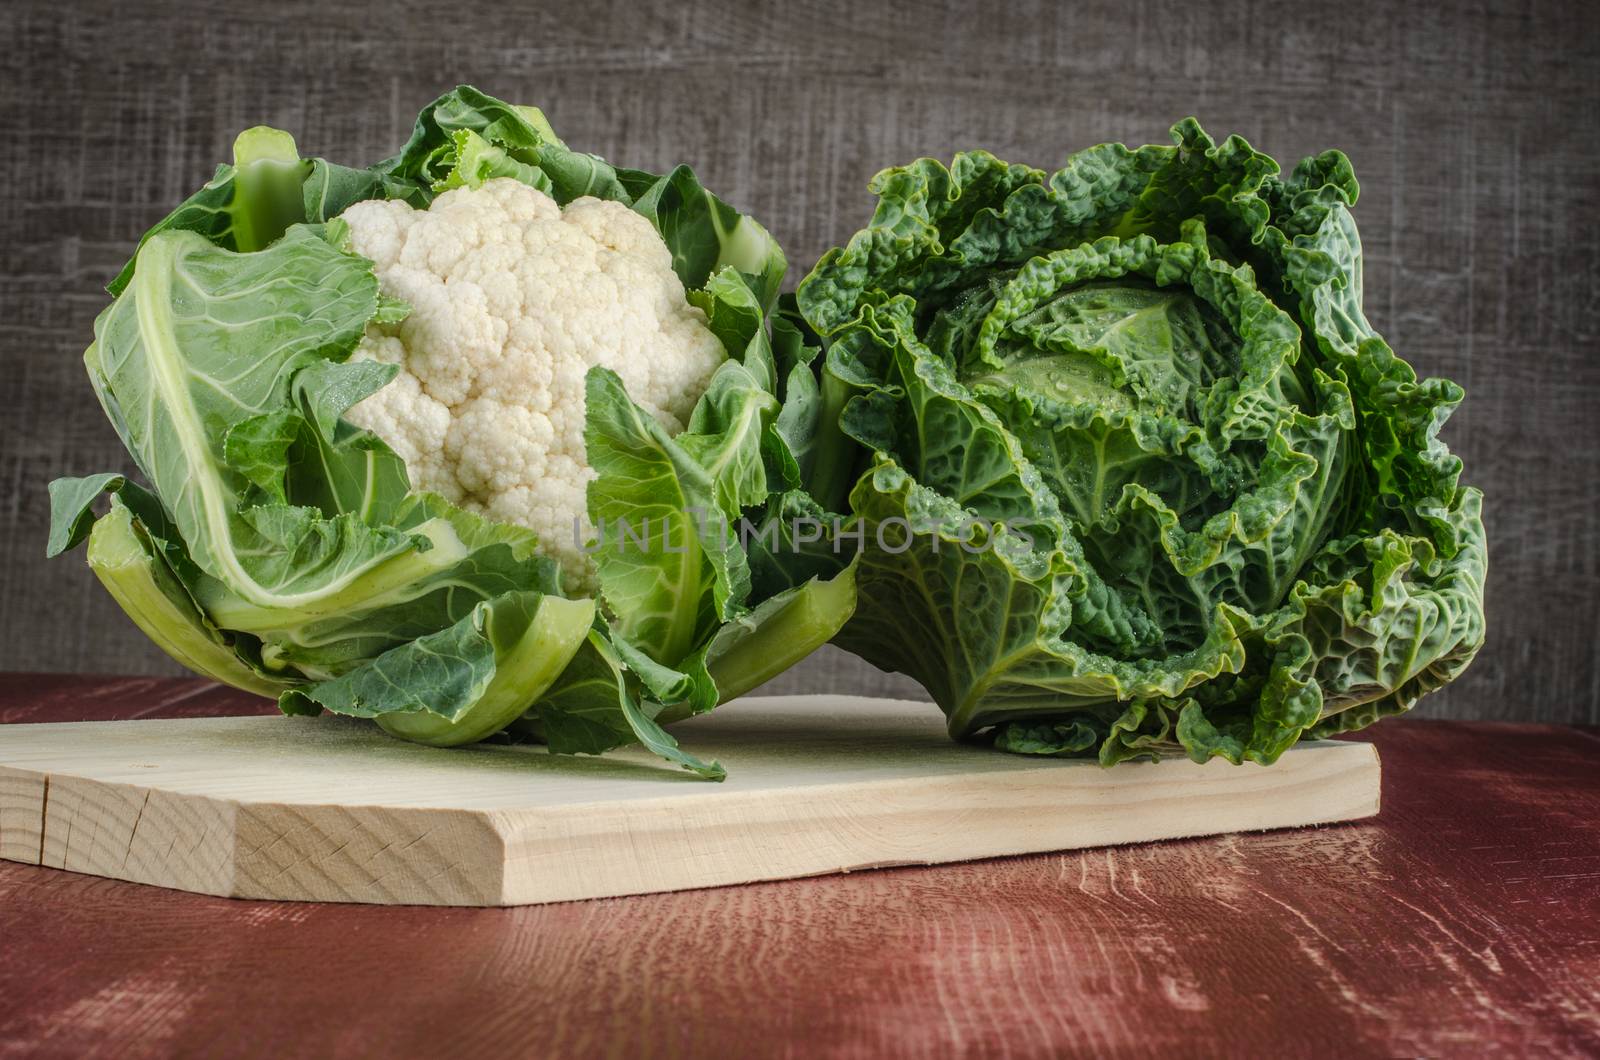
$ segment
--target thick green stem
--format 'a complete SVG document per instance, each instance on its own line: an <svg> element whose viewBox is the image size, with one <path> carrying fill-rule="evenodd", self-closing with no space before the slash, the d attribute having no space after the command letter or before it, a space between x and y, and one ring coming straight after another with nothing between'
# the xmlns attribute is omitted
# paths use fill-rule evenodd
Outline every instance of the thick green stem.
<svg viewBox="0 0 1600 1060"><path fill-rule="evenodd" d="M548 595L541 600L536 615L516 641L497 653L495 674L482 696L462 715L453 721L425 711L377 715L376 720L387 733L410 741L437 746L454 746L476 742L506 728L518 718L554 683L582 645L593 620L593 600L569 600Z"/></svg>
<svg viewBox="0 0 1600 1060"><path fill-rule="evenodd" d="M830 514L846 511L849 493L855 482L860 453L859 445L841 431L840 420L844 407L853 394L853 388L824 367L821 373L821 391L822 406L813 456L811 480L809 492Z"/></svg>
<svg viewBox="0 0 1600 1060"><path fill-rule="evenodd" d="M744 694L784 672L833 638L853 613L856 599L855 572L853 564L831 579L815 578L793 591L777 609L747 631L715 646L706 663L718 691L719 704ZM689 712L686 704L669 706L657 720L664 724L683 719Z"/></svg>
<svg viewBox="0 0 1600 1060"><path fill-rule="evenodd" d="M142 534L129 509L116 499L108 513L95 523L89 537L88 562L98 579L142 632L179 663L197 673L251 693L276 698L291 682L278 683L250 669L206 624L165 561L155 554L147 537Z"/></svg>
<svg viewBox="0 0 1600 1060"><path fill-rule="evenodd" d="M740 639L715 659L708 660L708 670L717 686L719 702L724 702L743 694L788 670L835 636L855 610L855 569L850 566L830 580L815 579L803 587L786 607L757 629L753 635Z"/></svg>
<svg viewBox="0 0 1600 1060"><path fill-rule="evenodd" d="M289 226L305 220L303 185L310 165L300 160L292 134L263 125L244 130L236 139L234 146L235 186L233 208L233 247L242 252L253 252L265 248L281 236Z"/></svg>

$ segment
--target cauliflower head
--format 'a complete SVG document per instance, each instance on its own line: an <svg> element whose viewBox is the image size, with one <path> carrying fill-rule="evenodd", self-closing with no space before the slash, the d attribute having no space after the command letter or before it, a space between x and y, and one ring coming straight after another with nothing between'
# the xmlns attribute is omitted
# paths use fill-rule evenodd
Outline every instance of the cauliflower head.
<svg viewBox="0 0 1600 1060"><path fill-rule="evenodd" d="M374 262L382 294L408 302L412 312L398 325L370 325L353 358L396 364L400 370L390 383L349 410L345 418L383 438L405 462L414 488L437 492L458 506L535 531L546 554L560 563L568 591L594 593L594 567L579 541L589 531L584 492L594 474L587 462L584 437L586 372L597 364L617 372L632 399L674 433L681 430L726 354L672 268L671 252L649 221L622 204L584 196L562 209L549 195L515 180L502 178L444 192L424 211L397 200L360 202L344 212L353 250Z"/></svg>

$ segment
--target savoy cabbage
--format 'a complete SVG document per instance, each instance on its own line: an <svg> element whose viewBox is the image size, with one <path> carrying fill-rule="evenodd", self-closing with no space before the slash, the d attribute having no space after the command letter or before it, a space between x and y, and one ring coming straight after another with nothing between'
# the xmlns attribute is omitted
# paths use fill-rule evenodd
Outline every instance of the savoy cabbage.
<svg viewBox="0 0 1600 1060"><path fill-rule="evenodd" d="M1006 751L1121 759L1169 754L1270 762L1300 738L1348 731L1401 711L1462 673L1483 641L1486 552L1479 491L1459 484L1461 465L1437 436L1463 392L1451 381L1419 378L1366 321L1352 166L1337 150L1304 160L1289 174L1237 136L1217 144L1191 119L1173 128L1173 146L1092 146L1051 174L976 151L884 170L871 183L878 205L869 225L823 257L800 285L793 309L821 341L805 415L813 429L812 494L862 534L858 610L836 640L880 667L914 676L940 705L955 737L987 736Z"/></svg>

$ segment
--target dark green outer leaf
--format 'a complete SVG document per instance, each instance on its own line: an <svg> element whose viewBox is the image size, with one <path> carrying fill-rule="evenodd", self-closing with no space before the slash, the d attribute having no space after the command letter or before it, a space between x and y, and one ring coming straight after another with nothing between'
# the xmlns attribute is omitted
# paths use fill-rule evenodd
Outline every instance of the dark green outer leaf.
<svg viewBox="0 0 1600 1060"><path fill-rule="evenodd" d="M1458 487L1460 464L1436 437L1461 391L1448 381L1419 380L1373 331L1361 312L1361 251L1349 210L1359 191L1345 156L1327 151L1280 179L1277 164L1236 136L1217 145L1191 119L1173 128L1174 147L1092 147L1050 176L970 151L946 167L927 159L878 174L873 223L824 257L800 285L796 304L827 350L816 362L819 392L837 395L826 415L802 424L835 455L804 466L812 493L830 498L874 450L878 458L851 494L852 527L912 523L905 550L870 549L859 570L860 606L840 642L881 666L911 673L931 691L959 735L995 726L996 744L1010 751L1099 755L1103 762L1170 753L1269 762L1304 734L1343 731L1400 709L1459 674L1483 642L1483 549L1478 494ZM1245 347L1207 346L1201 369L1173 357L1178 290L1216 309ZM1008 554L961 552L971 517L1010 524L989 541L1029 535ZM1120 298L1128 308L1110 332L1102 315Z"/></svg>

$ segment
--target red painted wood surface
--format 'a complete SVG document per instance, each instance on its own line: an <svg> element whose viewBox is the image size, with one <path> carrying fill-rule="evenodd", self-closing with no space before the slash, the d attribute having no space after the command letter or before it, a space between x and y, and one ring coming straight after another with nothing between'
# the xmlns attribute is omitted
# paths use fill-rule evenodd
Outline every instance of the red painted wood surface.
<svg viewBox="0 0 1600 1060"><path fill-rule="evenodd" d="M0 1056L661 1054L744 1056L1115 1053L1461 1055L1496 1049L1539 1054L1600 1053L1600 733L1559 727L1397 720L1370 731L1384 758L1384 811L1376 821L1313 829L507 910L282 904L216 899L0 862ZM271 711L265 702L192 680L0 676L0 723Z"/></svg>

